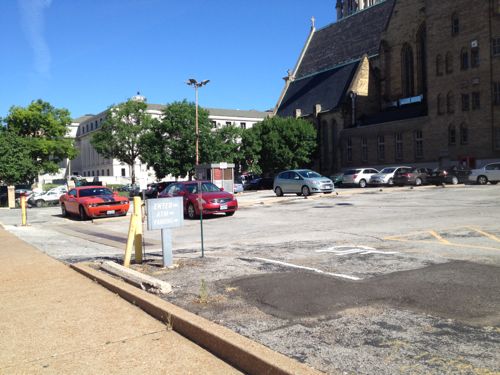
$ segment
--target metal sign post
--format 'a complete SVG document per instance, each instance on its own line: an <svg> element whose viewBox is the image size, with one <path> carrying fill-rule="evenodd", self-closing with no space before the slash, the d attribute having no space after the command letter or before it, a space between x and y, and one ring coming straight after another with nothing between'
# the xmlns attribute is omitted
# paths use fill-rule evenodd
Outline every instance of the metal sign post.
<svg viewBox="0 0 500 375"><path fill-rule="evenodd" d="M147 230L154 230L161 229L163 263L163 267L167 267L173 264L171 229L183 226L184 215L183 206L183 197L173 197L171 198L160 198L147 200Z"/></svg>

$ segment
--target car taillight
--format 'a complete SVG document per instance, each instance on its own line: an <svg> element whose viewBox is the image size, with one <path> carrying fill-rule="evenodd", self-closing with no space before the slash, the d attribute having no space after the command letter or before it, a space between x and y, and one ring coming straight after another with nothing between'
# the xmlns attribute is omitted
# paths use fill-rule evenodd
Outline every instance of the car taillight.
<svg viewBox="0 0 500 375"><path fill-rule="evenodd" d="M403 174L404 177L410 177L410 174L408 173Z"/></svg>
<svg viewBox="0 0 500 375"><path fill-rule="evenodd" d="M446 171L444 171L442 172L445 177L448 173L447 171Z"/></svg>
<svg viewBox="0 0 500 375"><path fill-rule="evenodd" d="M353 177L353 179L357 178L357 174L354 174Z"/></svg>

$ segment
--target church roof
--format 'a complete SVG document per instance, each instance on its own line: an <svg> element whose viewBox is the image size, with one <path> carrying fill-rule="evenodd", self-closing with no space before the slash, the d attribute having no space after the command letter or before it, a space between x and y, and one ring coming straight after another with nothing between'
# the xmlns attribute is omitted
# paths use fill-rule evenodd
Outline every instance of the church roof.
<svg viewBox="0 0 500 375"><path fill-rule="evenodd" d="M286 117L295 116L295 108L301 109L301 115L306 116L312 114L314 110L314 105L321 104L321 111L327 111L332 110L338 107L354 75L360 61L332 69L307 77L293 81L289 87L284 97L276 115Z"/></svg>
<svg viewBox="0 0 500 375"><path fill-rule="evenodd" d="M371 56L378 53L382 33L385 29L391 15L394 2L394 0L387 0L382 2L340 20L315 32L305 54L296 74L296 79L323 71L359 59L365 54Z"/></svg>

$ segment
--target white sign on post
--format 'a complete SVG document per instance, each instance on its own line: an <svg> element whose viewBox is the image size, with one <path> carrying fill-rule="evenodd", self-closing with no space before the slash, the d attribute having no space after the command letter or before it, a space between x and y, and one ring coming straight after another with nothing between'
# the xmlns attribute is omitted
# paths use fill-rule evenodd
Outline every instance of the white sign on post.
<svg viewBox="0 0 500 375"><path fill-rule="evenodd" d="M183 203L183 197L174 197L170 198L165 198L151 199L147 200L147 230L154 230L161 229L162 237L163 267L171 266L173 262L172 257L172 250L171 233L170 229L180 227L183 225L184 216Z"/></svg>

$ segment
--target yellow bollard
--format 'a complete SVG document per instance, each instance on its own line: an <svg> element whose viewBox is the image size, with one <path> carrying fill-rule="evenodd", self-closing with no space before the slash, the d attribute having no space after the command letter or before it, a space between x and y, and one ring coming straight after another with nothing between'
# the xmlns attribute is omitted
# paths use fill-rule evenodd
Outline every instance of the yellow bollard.
<svg viewBox="0 0 500 375"><path fill-rule="evenodd" d="M26 207L27 209L26 202L26 196L22 195L20 198L21 209L22 215L22 226L26 226L27 224L27 214Z"/></svg>
<svg viewBox="0 0 500 375"><path fill-rule="evenodd" d="M134 197L133 202L134 200L134 214L136 222L135 229L135 259L136 263L142 263L142 239L143 235L142 226L142 201L140 197Z"/></svg>
<svg viewBox="0 0 500 375"><path fill-rule="evenodd" d="M124 259L124 267L130 267L131 254L132 250L132 246L134 242L136 227L136 223L135 214L131 215L131 216L128 235Z"/></svg>

